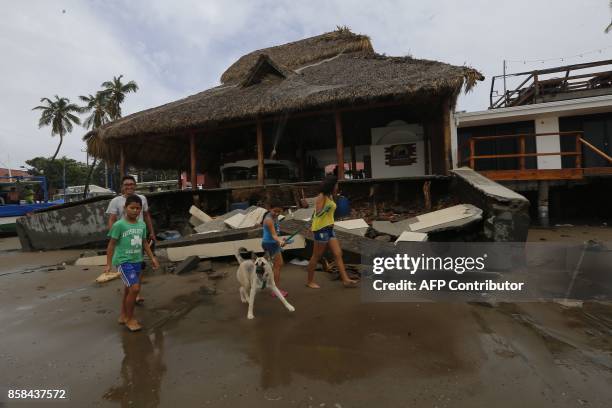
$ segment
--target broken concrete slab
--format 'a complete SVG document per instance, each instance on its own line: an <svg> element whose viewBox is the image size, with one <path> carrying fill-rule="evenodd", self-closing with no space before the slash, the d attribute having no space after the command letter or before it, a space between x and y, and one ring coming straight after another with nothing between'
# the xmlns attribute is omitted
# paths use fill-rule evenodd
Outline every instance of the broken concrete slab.
<svg viewBox="0 0 612 408"><path fill-rule="evenodd" d="M355 219L340 221L336 221L334 225L336 227L338 227L347 230L357 229L368 228L369 226L365 221L364 219L358 218L360 219Z"/></svg>
<svg viewBox="0 0 612 408"><path fill-rule="evenodd" d="M226 225L231 228L236 229L240 228L241 223L242 224L246 217L244 214L235 214L235 215L229 218L224 220L225 225ZM251 225L246 225L249 226L253 226Z"/></svg>
<svg viewBox="0 0 612 408"><path fill-rule="evenodd" d="M313 208L308 208L304 209L299 209L295 211L291 214L287 216L287 219L291 219L305 221L309 221L311 218L313 214Z"/></svg>
<svg viewBox="0 0 612 408"><path fill-rule="evenodd" d="M410 231L425 232L436 231L443 229L449 229L449 227L460 228L482 219L482 210L470 204L460 204L458 205L416 216L417 222L409 224Z"/></svg>
<svg viewBox="0 0 612 408"><path fill-rule="evenodd" d="M107 264L107 256L105 255L102 255L98 256L94 256L78 258L75 262L75 265L80 266L103 266Z"/></svg>
<svg viewBox="0 0 612 408"><path fill-rule="evenodd" d="M175 240L158 242L157 246L156 253L171 247L176 247L207 243L231 241L242 239L257 238L261 238L262 234L262 228L258 226L257 227L240 229L236 230L228 229L224 231L216 232L212 232L204 234L196 234Z"/></svg>
<svg viewBox="0 0 612 408"><path fill-rule="evenodd" d="M451 191L464 202L471 203L482 209L484 221L482 235L487 240L501 242L520 242L526 240L530 223L529 212L529 201L523 196L487 178L467 167L451 170L454 176Z"/></svg>
<svg viewBox="0 0 612 408"><path fill-rule="evenodd" d="M216 232L228 230L228 228L223 219L215 219L207 223L202 224L196 227L195 228L196 233L201 233Z"/></svg>
<svg viewBox="0 0 612 408"><path fill-rule="evenodd" d="M403 231L404 233L405 227L402 227L402 224L397 223L393 223L389 221L372 221L372 227L377 233L382 234L390 235L394 237L399 237Z"/></svg>
<svg viewBox="0 0 612 408"><path fill-rule="evenodd" d="M196 268L200 261L200 258L197 256L188 256L179 264L175 267L174 273L178 275L183 273L188 272Z"/></svg>
<svg viewBox="0 0 612 408"><path fill-rule="evenodd" d="M189 210L189 213L194 217L201 221L202 223L206 223L212 221L213 219L207 214L201 210L197 207L192 205Z"/></svg>
<svg viewBox="0 0 612 408"><path fill-rule="evenodd" d="M482 220L482 210L470 204L462 204L437 211L431 212L394 223L395 227L400 228L404 231L420 232L424 233L429 232L439 232L448 230L461 229L469 226L474 223Z"/></svg>
<svg viewBox="0 0 612 408"><path fill-rule="evenodd" d="M200 244L178 247L167 248L168 257L170 261L174 262L181 261L191 256L197 256L201 258L213 258L217 257L230 256L234 255L239 248L243 247L248 251L259 253L263 252L261 245L261 238L253 238L249 239L243 239L239 240ZM297 235L292 238L293 243L285 245L283 250L302 249L306 246L304 236Z"/></svg>
<svg viewBox="0 0 612 408"><path fill-rule="evenodd" d="M267 209L260 207L256 207L251 211L245 214L243 219L238 226L238 228L245 228L254 226L262 223L264 215L267 213ZM226 222L230 220L226 220Z"/></svg>
<svg viewBox="0 0 612 408"><path fill-rule="evenodd" d="M422 242L427 241L428 237L427 233L414 232L408 231L404 231L397 239L395 242L395 245L402 242Z"/></svg>
<svg viewBox="0 0 612 408"><path fill-rule="evenodd" d="M236 215L237 214L246 214L246 210L238 209L234 210L233 210L215 218L214 220L226 220Z"/></svg>
<svg viewBox="0 0 612 408"><path fill-rule="evenodd" d="M342 231L350 234L357 235L363 237L365 237L366 234L369 228L370 227L356 228L348 229L340 227L336 225L334 225L335 230L340 231Z"/></svg>
<svg viewBox="0 0 612 408"><path fill-rule="evenodd" d="M198 218L194 216L191 216L189 220L189 223L194 227L196 227L204 223Z"/></svg>

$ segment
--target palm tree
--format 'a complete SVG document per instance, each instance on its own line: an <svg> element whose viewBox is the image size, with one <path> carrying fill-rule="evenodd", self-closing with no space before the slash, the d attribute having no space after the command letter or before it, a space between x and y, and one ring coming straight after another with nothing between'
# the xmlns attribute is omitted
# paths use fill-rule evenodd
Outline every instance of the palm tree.
<svg viewBox="0 0 612 408"><path fill-rule="evenodd" d="M59 135L60 139L58 147L50 161L54 161L62 145L64 135L71 132L74 124L80 125L80 119L72 113L80 113L81 109L75 104L71 104L68 98L61 98L56 95L53 101L48 98L41 98L40 102L47 105L36 106L31 110L42 110L41 116L39 120L39 128L52 125L51 136Z"/></svg>
<svg viewBox="0 0 612 408"><path fill-rule="evenodd" d="M123 103L126 93L135 92L139 89L135 81L130 81L124 84L121 80L124 75L120 75L117 77L113 77L113 80L102 83L102 87L104 88L103 92L107 98L107 111L111 120L115 120L121 117L121 103Z"/></svg>
<svg viewBox="0 0 612 408"><path fill-rule="evenodd" d="M78 98L86 104L81 109L82 113L91 112L91 113L82 124L87 129L95 129L110 121L109 115L107 111L108 102L106 94L101 90L94 95L82 96ZM93 155L93 161L88 173L85 186L83 193L83 199L87 198L88 191L92 175L98 159ZM92 134L88 133L83 139L89 147L91 139L93 138Z"/></svg>

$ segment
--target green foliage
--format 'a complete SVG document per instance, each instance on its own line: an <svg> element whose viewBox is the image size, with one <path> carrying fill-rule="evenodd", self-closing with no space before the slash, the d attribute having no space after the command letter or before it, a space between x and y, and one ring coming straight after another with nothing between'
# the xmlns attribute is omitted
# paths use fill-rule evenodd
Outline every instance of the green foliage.
<svg viewBox="0 0 612 408"><path fill-rule="evenodd" d="M26 161L26 164L33 168L28 171L31 175L42 176L46 176L49 184L55 188L63 188L63 178L64 164L66 171L66 186L84 185L87 178L88 168L86 164L64 156L57 160L52 160L48 158L41 157L37 157Z"/></svg>
<svg viewBox="0 0 612 408"><path fill-rule="evenodd" d="M39 128L46 126L51 126L51 136L60 135L60 140L58 146L51 160L55 160L62 144L64 135L71 132L74 124L80 125L80 118L75 115L75 113L81 113L81 108L75 104L71 104L68 98L60 98L57 94L54 101L48 98L41 98L40 102L46 104L34 107L32 110L41 110L41 116L39 120Z"/></svg>
<svg viewBox="0 0 612 408"><path fill-rule="evenodd" d="M121 104L125 99L126 93L135 92L139 89L135 81L130 81L124 84L121 80L124 75L120 75L117 77L113 77L113 80L102 83L103 91L100 91L107 97L107 111L112 121L122 117Z"/></svg>

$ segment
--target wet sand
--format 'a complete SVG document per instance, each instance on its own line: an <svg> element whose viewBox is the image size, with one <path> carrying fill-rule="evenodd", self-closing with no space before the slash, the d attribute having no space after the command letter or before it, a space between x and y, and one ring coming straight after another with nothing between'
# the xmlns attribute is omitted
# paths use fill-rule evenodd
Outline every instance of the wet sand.
<svg viewBox="0 0 612 408"><path fill-rule="evenodd" d="M480 406L511 407L609 407L612 400L612 305L586 302L582 308L566 308L554 303L501 304L497 305L454 303L361 303L359 289L345 289L319 272L320 291L304 288L305 268L286 264L280 285L290 293L288 300L297 308L293 314L266 293L259 293L255 304L255 320L246 320L246 305L241 304L234 276L236 265L214 262L214 269L228 274L223 280L209 280L207 273L195 272L179 276L155 274L147 276L144 286L145 305L136 311L147 329L140 333L129 333L116 322L122 287L120 279L100 285L93 282L102 267L55 267L76 258L78 250L28 254L11 249L6 240L0 240L0 361L0 385L9 388L66 388L70 400L36 406L209 407L471 407ZM11 401L5 406L29 406ZM560 233L550 230L548 238Z"/></svg>

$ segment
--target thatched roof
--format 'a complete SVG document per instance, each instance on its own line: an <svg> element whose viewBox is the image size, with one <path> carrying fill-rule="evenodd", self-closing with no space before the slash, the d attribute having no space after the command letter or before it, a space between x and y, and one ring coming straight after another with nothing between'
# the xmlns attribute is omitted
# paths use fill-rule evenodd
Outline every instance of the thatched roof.
<svg viewBox="0 0 612 408"><path fill-rule="evenodd" d="M190 129L200 129L241 120L253 120L259 117L345 105L361 105L381 101L406 101L418 94L457 95L464 85L468 91L483 75L471 68L409 57L390 57L374 53L368 37L354 34L344 28L336 31L284 45L261 50L243 56L225 71L221 78L221 85L177 101L130 115L103 126L87 135L92 153L100 157L111 157L113 141L126 142L153 135L175 135Z"/></svg>

